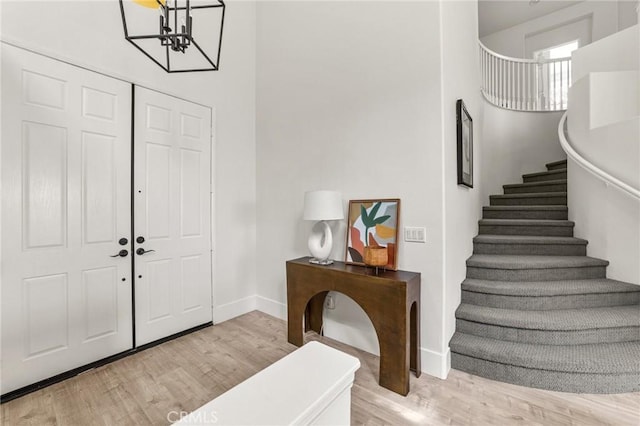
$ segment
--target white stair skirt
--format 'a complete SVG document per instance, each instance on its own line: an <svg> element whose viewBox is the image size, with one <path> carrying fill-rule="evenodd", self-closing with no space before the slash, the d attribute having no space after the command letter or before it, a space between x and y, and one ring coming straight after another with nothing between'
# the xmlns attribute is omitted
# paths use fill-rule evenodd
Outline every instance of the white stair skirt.
<svg viewBox="0 0 640 426"><path fill-rule="evenodd" d="M359 359L317 342L310 342L181 419L176 425L197 425L212 424L235 425L303 425L317 424L334 425L350 425L351 393L355 372L360 366Z"/></svg>

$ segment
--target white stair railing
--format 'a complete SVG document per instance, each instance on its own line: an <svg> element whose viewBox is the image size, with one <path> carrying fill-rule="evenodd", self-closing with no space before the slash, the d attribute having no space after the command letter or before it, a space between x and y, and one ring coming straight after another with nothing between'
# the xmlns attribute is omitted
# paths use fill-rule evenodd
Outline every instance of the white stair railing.
<svg viewBox="0 0 640 426"><path fill-rule="evenodd" d="M497 106L507 109L523 111L557 111L566 110L567 106L568 90L571 84L571 57L539 60L512 58L491 51L479 41L480 51L480 62L482 77L481 83L483 96L490 102Z"/></svg>

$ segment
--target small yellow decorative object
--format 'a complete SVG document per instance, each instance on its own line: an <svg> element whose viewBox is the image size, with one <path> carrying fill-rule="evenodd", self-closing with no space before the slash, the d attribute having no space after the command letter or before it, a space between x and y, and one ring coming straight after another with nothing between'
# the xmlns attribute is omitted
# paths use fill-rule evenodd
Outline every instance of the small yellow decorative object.
<svg viewBox="0 0 640 426"><path fill-rule="evenodd" d="M160 3L156 0L131 0L135 3L141 6L148 8L154 9L158 9L161 3L164 7L165 3L165 0L158 0L161 2Z"/></svg>
<svg viewBox="0 0 640 426"><path fill-rule="evenodd" d="M364 262L366 265L378 267L387 265L388 261L388 252L386 247L364 247Z"/></svg>

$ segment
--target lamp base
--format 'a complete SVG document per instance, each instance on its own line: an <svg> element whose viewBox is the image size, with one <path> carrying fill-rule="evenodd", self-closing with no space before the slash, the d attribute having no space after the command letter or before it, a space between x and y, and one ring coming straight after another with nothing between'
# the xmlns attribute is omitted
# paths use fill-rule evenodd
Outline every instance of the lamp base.
<svg viewBox="0 0 640 426"><path fill-rule="evenodd" d="M311 258L309 261L309 263L314 264L325 266L326 266L330 265L334 263L334 261L330 259L321 259Z"/></svg>

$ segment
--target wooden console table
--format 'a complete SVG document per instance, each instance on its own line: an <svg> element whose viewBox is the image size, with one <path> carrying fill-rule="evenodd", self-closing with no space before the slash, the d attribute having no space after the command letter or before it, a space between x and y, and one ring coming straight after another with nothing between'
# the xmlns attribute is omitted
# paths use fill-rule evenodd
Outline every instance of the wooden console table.
<svg viewBox="0 0 640 426"><path fill-rule="evenodd" d="M373 268L369 268L337 262L327 266L309 264L309 257L286 261L288 317L288 342L300 347L304 342L302 319L304 314L305 331L313 330L320 334L324 300L329 291L336 291L348 296L361 306L370 319L376 331L380 347L380 363L379 382L381 386L403 395L407 395L409 391L409 370L414 371L417 378L421 374L420 351L420 274L406 271L382 271L376 276Z"/></svg>

